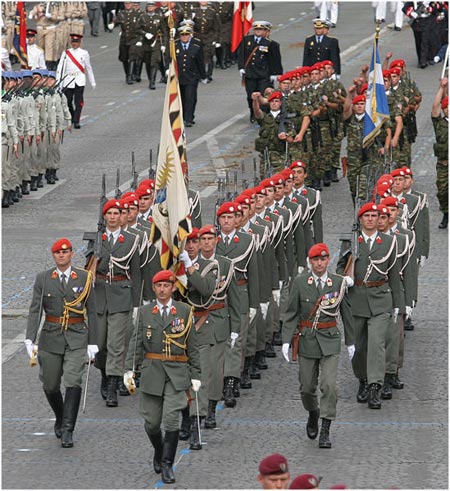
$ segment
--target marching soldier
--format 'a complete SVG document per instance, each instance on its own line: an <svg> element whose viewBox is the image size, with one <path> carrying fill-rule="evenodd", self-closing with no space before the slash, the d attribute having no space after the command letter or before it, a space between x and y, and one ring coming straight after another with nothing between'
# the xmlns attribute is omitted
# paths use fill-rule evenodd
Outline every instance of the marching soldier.
<svg viewBox="0 0 450 491"><path fill-rule="evenodd" d="M153 179L147 179L149 180L142 181L138 187L135 193L139 201L139 207L138 222L146 226L151 225L152 219L152 207L154 200L154 190L155 184Z"/></svg>
<svg viewBox="0 0 450 491"><path fill-rule="evenodd" d="M180 411L186 406L186 392L191 386L196 393L202 384L195 376L199 369L198 352L192 345L190 334L193 322L192 308L184 303L173 300L172 294L175 290L175 275L170 271L161 271L153 277L153 288L157 297L151 304L142 306L136 316L137 325L130 342L125 365L127 370L123 376L125 386L132 387L135 375L133 371L135 364L140 364L142 372L140 387L139 410L145 421L144 427L154 449L153 467L155 472L162 475L163 482L170 484L176 482L172 467L174 462L178 443ZM161 422L165 427L164 439L161 429Z"/></svg>
<svg viewBox="0 0 450 491"><path fill-rule="evenodd" d="M63 238L56 241L51 248L56 267L38 274L34 285L32 301L30 307L25 343L30 360L35 360L36 354L40 367L39 377L43 385L44 392L56 418L54 429L56 437L61 439L61 447L66 448L74 447L72 437L77 417L82 391L82 377L85 369L86 355L92 360L98 351L97 324L95 309L95 294L92 288L92 273L71 265L74 255L71 242L67 239ZM38 329L45 310L45 321L38 340ZM61 378L66 388L64 400L60 390ZM86 314L88 321L86 325Z"/></svg>
<svg viewBox="0 0 450 491"><path fill-rule="evenodd" d="M221 27L221 44L218 48L216 45L216 68L227 69L231 64L230 55L232 30L233 14L233 3L228 1L223 2L219 1L212 4L217 11L220 19Z"/></svg>
<svg viewBox="0 0 450 491"><path fill-rule="evenodd" d="M72 118L74 128L79 129L82 109L84 105L84 90L86 83L86 74L93 90L96 88L96 84L93 71L90 62L89 52L79 47L83 36L79 34L72 33L70 36L71 48L65 51L60 60L57 70L57 81L64 79L62 83Z"/></svg>
<svg viewBox="0 0 450 491"><path fill-rule="evenodd" d="M32 70L37 69L45 69L46 67L44 51L35 43L37 31L34 29L27 29L26 33L27 43L27 53L28 65Z"/></svg>
<svg viewBox="0 0 450 491"><path fill-rule="evenodd" d="M309 413L306 429L308 438L315 439L318 434L318 420L322 417L322 424L319 439L319 448L331 448L329 433L331 423L336 417L337 392L336 385L337 370L341 345L341 338L337 323L337 315L341 315L344 327L345 343L351 360L355 352L353 322L351 307L347 292L348 283L346 278L328 272L329 259L329 249L325 243L317 243L309 250L308 256L312 271L306 271L294 278L282 330L283 345L282 350L284 358L289 362L289 346L293 337L297 335L298 343L292 342L292 352L298 349L300 390L303 406ZM319 371L321 392L320 405L317 396L317 387L319 383Z"/></svg>

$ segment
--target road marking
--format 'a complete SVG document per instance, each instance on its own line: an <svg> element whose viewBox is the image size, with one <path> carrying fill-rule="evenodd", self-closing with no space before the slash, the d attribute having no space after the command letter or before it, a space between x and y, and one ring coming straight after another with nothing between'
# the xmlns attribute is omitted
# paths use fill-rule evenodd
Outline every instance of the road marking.
<svg viewBox="0 0 450 491"><path fill-rule="evenodd" d="M25 338L25 334L21 333L11 340L6 343L2 348L2 364L10 360L15 354L23 345Z"/></svg>
<svg viewBox="0 0 450 491"><path fill-rule="evenodd" d="M56 181L54 185L47 185L42 188L40 188L36 191L30 192L30 195L24 195L22 199L25 201L32 200L38 200L40 199L47 194L60 186L66 182L65 178L60 180Z"/></svg>

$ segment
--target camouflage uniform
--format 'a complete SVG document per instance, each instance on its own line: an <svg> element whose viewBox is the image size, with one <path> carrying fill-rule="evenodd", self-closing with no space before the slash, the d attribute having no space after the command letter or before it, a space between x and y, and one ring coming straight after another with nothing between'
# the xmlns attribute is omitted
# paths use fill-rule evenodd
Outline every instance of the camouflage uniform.
<svg viewBox="0 0 450 491"><path fill-rule="evenodd" d="M444 213L448 213L448 119L443 117L432 117L432 120L436 137L436 142L434 145L434 153L437 158L436 170L437 174L437 179L436 183L437 187L437 195L441 211Z"/></svg>
<svg viewBox="0 0 450 491"><path fill-rule="evenodd" d="M329 90L333 95L331 102L340 102L339 110L330 109L328 110L332 122L333 130L333 140L331 152L331 169L340 169L340 160L342 141L344 137L344 127L342 119L343 105L340 101L340 97L346 97L347 93L345 87L339 80L329 79L327 82ZM334 94L338 95L337 99Z"/></svg>
<svg viewBox="0 0 450 491"><path fill-rule="evenodd" d="M279 172L281 170L285 167L285 143L278 138L278 134L281 117L281 110L280 113L274 118L270 111L268 114L264 114L262 118L256 119L260 126L259 135L255 142L255 150L260 153L260 168L262 174L268 174L269 170L263 171L265 168L265 150L267 147L270 164L273 169L273 173Z"/></svg>
<svg viewBox="0 0 450 491"><path fill-rule="evenodd" d="M401 157L407 153L409 148L410 152L410 145L403 129L401 133L397 147L392 147L392 165L391 163L392 168L399 168L405 166L401 162L405 160ZM392 137L396 130L396 123L395 118L398 116L402 116L402 110L403 106L400 96L390 90L387 94L387 99L392 129ZM387 172L390 172L390 169L386 169Z"/></svg>

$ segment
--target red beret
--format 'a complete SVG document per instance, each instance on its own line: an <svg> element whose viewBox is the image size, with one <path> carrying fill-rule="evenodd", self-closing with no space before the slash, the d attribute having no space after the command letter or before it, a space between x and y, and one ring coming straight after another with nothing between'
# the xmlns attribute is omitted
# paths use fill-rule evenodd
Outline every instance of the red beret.
<svg viewBox="0 0 450 491"><path fill-rule="evenodd" d="M401 73L401 69L398 67L394 67L389 70L391 75L394 74L399 76Z"/></svg>
<svg viewBox="0 0 450 491"><path fill-rule="evenodd" d="M258 185L258 186L254 188L255 192L255 194L261 194L265 195L266 194L264 186L260 185Z"/></svg>
<svg viewBox="0 0 450 491"><path fill-rule="evenodd" d="M268 98L268 100L269 102L273 100L274 99L282 99L283 95L282 93L278 91L274 91Z"/></svg>
<svg viewBox="0 0 450 491"><path fill-rule="evenodd" d="M267 178L262 181L261 180L260 186L265 188L270 187L274 187L275 185L276 184L274 178L273 180L273 176L272 176L268 178Z"/></svg>
<svg viewBox="0 0 450 491"><path fill-rule="evenodd" d="M140 186L136 189L135 194L136 194L138 198L140 198L144 196L149 196L153 194L153 188L145 186Z"/></svg>
<svg viewBox="0 0 450 491"><path fill-rule="evenodd" d="M398 168L393 170L390 175L394 178L395 177L404 177L405 175L405 173L403 169L402 168Z"/></svg>
<svg viewBox="0 0 450 491"><path fill-rule="evenodd" d="M127 199L119 199L118 202L119 200L121 210L125 209L128 210L129 208L129 203Z"/></svg>
<svg viewBox="0 0 450 491"><path fill-rule="evenodd" d="M317 477L311 474L304 474L296 477L290 484L289 489L313 489L318 487L322 478L321 477L317 478Z"/></svg>
<svg viewBox="0 0 450 491"><path fill-rule="evenodd" d="M309 75L311 73L312 69L312 67L308 66L303 66L302 69L302 75Z"/></svg>
<svg viewBox="0 0 450 491"><path fill-rule="evenodd" d="M199 237L199 228L195 227L193 227L191 233L187 236L187 240L196 239L200 238Z"/></svg>
<svg viewBox="0 0 450 491"><path fill-rule="evenodd" d="M368 87L368 83L366 83L361 86L360 95L362 95L367 91Z"/></svg>
<svg viewBox="0 0 450 491"><path fill-rule="evenodd" d="M375 203L371 202L370 203L366 203L361 206L358 212L358 218L362 216L364 213L372 211L376 211L378 212L377 206Z"/></svg>
<svg viewBox="0 0 450 491"><path fill-rule="evenodd" d="M173 272L169 270L162 270L155 274L153 277L152 283L154 284L158 282L168 282L175 283L175 276Z"/></svg>
<svg viewBox="0 0 450 491"><path fill-rule="evenodd" d="M394 67L404 67L405 65L405 61L401 59L397 59L392 61L389 66L389 69L392 69Z"/></svg>
<svg viewBox="0 0 450 491"><path fill-rule="evenodd" d="M324 243L319 243L314 245L309 249L308 254L308 258L321 257L329 256L329 251L328 246Z"/></svg>
<svg viewBox="0 0 450 491"><path fill-rule="evenodd" d="M364 95L358 95L354 97L352 101L352 104L356 104L360 102L365 102L366 100L366 96Z"/></svg>
<svg viewBox="0 0 450 491"><path fill-rule="evenodd" d="M383 199L380 202L381 205L388 206L399 207L397 198L393 197L388 197Z"/></svg>
<svg viewBox="0 0 450 491"><path fill-rule="evenodd" d="M255 195L255 190L254 188L250 188L242 191L241 195L244 196L249 197L250 199L254 197Z"/></svg>
<svg viewBox="0 0 450 491"><path fill-rule="evenodd" d="M379 212L381 216L381 214L390 215L390 211L388 207L386 205L380 204L378 205L377 206L378 212Z"/></svg>
<svg viewBox="0 0 450 491"><path fill-rule="evenodd" d="M135 193L132 193L127 196L126 197L122 196L121 202L127 203L128 207L127 205L128 209L131 206L136 206L136 208L139 204L139 200Z"/></svg>
<svg viewBox="0 0 450 491"><path fill-rule="evenodd" d="M391 73L390 70L383 70L382 72L383 78L390 78Z"/></svg>
<svg viewBox="0 0 450 491"><path fill-rule="evenodd" d="M72 245L70 241L66 238L63 238L59 239L53 244L51 249L52 253L55 253L61 250L65 250L72 249Z"/></svg>
<svg viewBox="0 0 450 491"><path fill-rule="evenodd" d="M443 98L441 102L441 108L444 109L448 107L448 96L447 96Z"/></svg>
<svg viewBox="0 0 450 491"><path fill-rule="evenodd" d="M288 80L290 81L292 76L292 72L288 72L284 74L279 76L278 79L279 82L288 81Z"/></svg>
<svg viewBox="0 0 450 491"><path fill-rule="evenodd" d="M325 66L330 66L334 67L334 63L330 60L324 60L323 59L322 64L325 68Z"/></svg>
<svg viewBox="0 0 450 491"><path fill-rule="evenodd" d="M232 214L236 212L236 207L234 203L232 202L224 202L219 208L216 214L218 218L219 217L223 214L229 213L227 214Z"/></svg>
<svg viewBox="0 0 450 491"><path fill-rule="evenodd" d="M378 195L383 198L388 197L390 194L391 186L392 185L385 181L384 182L377 184L376 190Z"/></svg>
<svg viewBox="0 0 450 491"><path fill-rule="evenodd" d="M37 30L28 28L27 30L26 28L26 35L29 36L35 36L37 34Z"/></svg>
<svg viewBox="0 0 450 491"><path fill-rule="evenodd" d="M144 179L144 180L140 182L138 187L145 187L153 189L155 188L155 181L152 179Z"/></svg>
<svg viewBox="0 0 450 491"><path fill-rule="evenodd" d="M240 206L245 205L250 206L250 204L251 199L247 196L242 194L235 199L235 203L239 204Z"/></svg>
<svg viewBox="0 0 450 491"><path fill-rule="evenodd" d="M73 33L69 34L70 38L76 40L81 40L83 37L83 35L76 33Z"/></svg>
<svg viewBox="0 0 450 491"><path fill-rule="evenodd" d="M402 167L402 168L405 174L405 176L411 176L411 177L413 176L413 172L412 172L411 168L410 168L406 166Z"/></svg>
<svg viewBox="0 0 450 491"><path fill-rule="evenodd" d="M300 167L305 169L306 172L306 167L307 167L305 163L301 161L294 161L289 167L289 169L293 170L294 169Z"/></svg>
<svg viewBox="0 0 450 491"><path fill-rule="evenodd" d="M213 225L209 225L209 224L200 228L199 233L200 238L202 235L211 234L217 236L218 234L217 230Z"/></svg>
<svg viewBox="0 0 450 491"><path fill-rule="evenodd" d="M321 62L318 62L314 64L310 67L311 72L316 70L320 71L321 68L323 68L323 66Z"/></svg>
<svg viewBox="0 0 450 491"><path fill-rule="evenodd" d="M122 209L122 206L120 200L115 199L111 199L107 201L103 207L102 212L103 215L105 215L108 210L114 208L116 208L120 210Z"/></svg>
<svg viewBox="0 0 450 491"><path fill-rule="evenodd" d="M293 179L293 174L291 169L290 168L286 168L281 171L280 174L286 182L289 179Z"/></svg>
<svg viewBox="0 0 450 491"><path fill-rule="evenodd" d="M394 182L392 177L391 174L384 174L378 178L377 185L386 182L390 184L390 185Z"/></svg>
<svg viewBox="0 0 450 491"><path fill-rule="evenodd" d="M283 455L279 454L272 454L261 461L259 465L259 472L266 475L271 474L280 474L288 472L288 464L287 460Z"/></svg>
<svg viewBox="0 0 450 491"><path fill-rule="evenodd" d="M130 197L134 197L136 198L137 196L135 192L136 191L130 191L123 193L121 197L123 199Z"/></svg>
<svg viewBox="0 0 450 491"><path fill-rule="evenodd" d="M236 201L234 201L233 204L236 210L236 212L238 212L242 213L242 208L241 204Z"/></svg>

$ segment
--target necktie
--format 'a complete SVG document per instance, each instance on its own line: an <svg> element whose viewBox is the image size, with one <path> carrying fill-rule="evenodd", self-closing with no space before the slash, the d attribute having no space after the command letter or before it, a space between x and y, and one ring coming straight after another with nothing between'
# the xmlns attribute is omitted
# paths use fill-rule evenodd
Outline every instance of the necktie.
<svg viewBox="0 0 450 491"><path fill-rule="evenodd" d="M323 283L321 278L318 278L317 281L317 287L320 293L322 291L323 287Z"/></svg>
<svg viewBox="0 0 450 491"><path fill-rule="evenodd" d="M371 247L372 239L369 237L367 240L367 244L370 251Z"/></svg>
<svg viewBox="0 0 450 491"><path fill-rule="evenodd" d="M110 233L109 240L109 244L111 248L114 246L114 237L112 233Z"/></svg>
<svg viewBox="0 0 450 491"><path fill-rule="evenodd" d="M168 307L167 306L163 306L162 309L162 319L164 324L167 320L167 315L168 317L167 310Z"/></svg>
<svg viewBox="0 0 450 491"><path fill-rule="evenodd" d="M225 236L224 241L225 246L228 246L229 244L229 242L230 240L228 236Z"/></svg>
<svg viewBox="0 0 450 491"><path fill-rule="evenodd" d="M183 44L183 48L186 52L187 48L187 44Z"/></svg>
<svg viewBox="0 0 450 491"><path fill-rule="evenodd" d="M66 279L66 276L63 272L61 275L61 283L63 287L64 291L66 288L67 283Z"/></svg>

